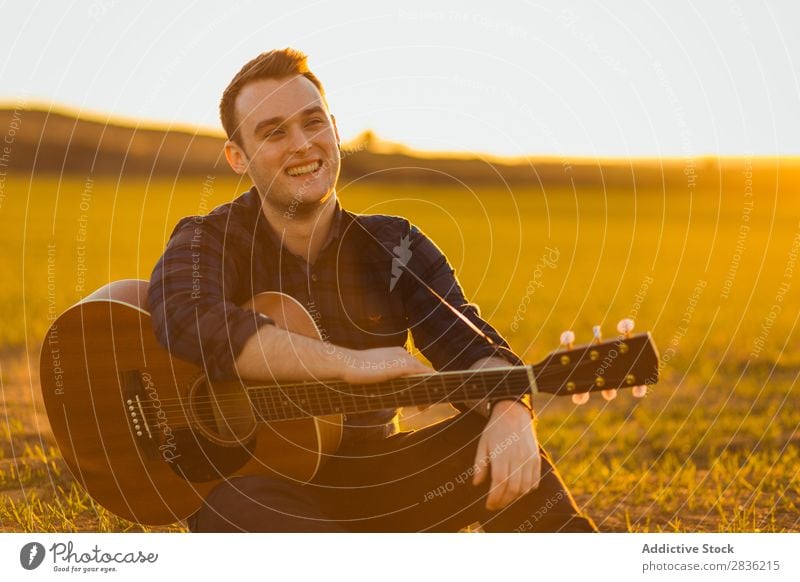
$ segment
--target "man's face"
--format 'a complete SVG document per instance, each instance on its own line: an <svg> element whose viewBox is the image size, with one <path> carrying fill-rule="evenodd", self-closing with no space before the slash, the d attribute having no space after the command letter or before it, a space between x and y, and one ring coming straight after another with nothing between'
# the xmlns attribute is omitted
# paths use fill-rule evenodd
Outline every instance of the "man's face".
<svg viewBox="0 0 800 582"><path fill-rule="evenodd" d="M261 80L247 84L237 97L236 108L241 145L231 142L226 143L226 155L233 169L239 173L247 172L268 205L288 216L306 213L320 206L333 195L340 168L339 138L334 119L330 115L319 91L310 81L301 75L288 78Z"/></svg>

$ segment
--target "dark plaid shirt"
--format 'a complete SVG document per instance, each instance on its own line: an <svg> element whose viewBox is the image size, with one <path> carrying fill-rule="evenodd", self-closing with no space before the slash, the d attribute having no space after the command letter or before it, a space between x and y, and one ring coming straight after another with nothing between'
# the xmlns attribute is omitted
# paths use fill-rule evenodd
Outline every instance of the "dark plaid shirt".
<svg viewBox="0 0 800 582"><path fill-rule="evenodd" d="M515 364L522 363L496 331L480 317L477 307L467 302L452 269L441 250L408 220L394 216L352 214L337 205L330 236L313 265L282 247L280 237L266 222L257 190L253 188L230 203L218 207L206 216L185 217L176 225L164 253L152 273L148 302L157 339L174 355L203 367L211 379L235 377L235 360L246 342L263 325L274 324L269 317L238 307L259 292L280 291L302 302L314 319L324 340L353 350L406 345L410 330L415 345L438 371L466 369L483 357L497 355ZM368 427L389 435L396 409L348 415L344 423L361 434ZM500 347L496 348L481 338L402 268L402 263L472 321Z"/></svg>

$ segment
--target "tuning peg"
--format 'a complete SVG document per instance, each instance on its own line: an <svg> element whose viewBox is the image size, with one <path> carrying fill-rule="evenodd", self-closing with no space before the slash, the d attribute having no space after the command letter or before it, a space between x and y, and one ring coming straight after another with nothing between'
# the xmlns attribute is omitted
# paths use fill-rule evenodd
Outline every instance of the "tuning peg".
<svg viewBox="0 0 800 582"><path fill-rule="evenodd" d="M601 328L601 326L597 325L592 327L593 337L592 343L601 343L602 339Z"/></svg>
<svg viewBox="0 0 800 582"><path fill-rule="evenodd" d="M610 401L617 397L617 390L615 389L608 389L606 390L602 390L601 393L603 397L606 401Z"/></svg>
<svg viewBox="0 0 800 582"><path fill-rule="evenodd" d="M619 321L617 325L617 329L619 333L625 337L630 337L631 333L634 328L634 322L631 318L626 318Z"/></svg>
<svg viewBox="0 0 800 582"><path fill-rule="evenodd" d="M632 390L633 396L637 398L643 398L647 393L648 389L646 385L633 386Z"/></svg>
<svg viewBox="0 0 800 582"><path fill-rule="evenodd" d="M586 404L589 400L590 396L590 392L585 392L581 393L577 393L572 395L572 402L577 405L581 405Z"/></svg>
<svg viewBox="0 0 800 582"><path fill-rule="evenodd" d="M562 333L560 337L560 345L568 349L572 349L574 344L575 339L575 335L573 331L567 330Z"/></svg>

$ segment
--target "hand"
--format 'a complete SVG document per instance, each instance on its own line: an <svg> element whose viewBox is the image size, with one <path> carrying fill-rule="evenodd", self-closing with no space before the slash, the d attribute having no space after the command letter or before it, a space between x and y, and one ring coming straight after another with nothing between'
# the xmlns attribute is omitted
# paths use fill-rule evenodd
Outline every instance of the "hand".
<svg viewBox="0 0 800 582"><path fill-rule="evenodd" d="M392 347L388 348L378 348L363 350L340 349L332 356L341 362L341 379L351 384L380 382L403 376L424 373L433 373L434 370L423 364L401 347Z"/></svg>
<svg viewBox="0 0 800 582"><path fill-rule="evenodd" d="M532 417L527 408L521 404L510 400L496 402L492 409L492 414L480 438L474 465L473 485L479 485L487 478L487 474L491 471L491 484L485 508L493 511L501 509L513 501L538 487L541 475L541 458Z"/></svg>

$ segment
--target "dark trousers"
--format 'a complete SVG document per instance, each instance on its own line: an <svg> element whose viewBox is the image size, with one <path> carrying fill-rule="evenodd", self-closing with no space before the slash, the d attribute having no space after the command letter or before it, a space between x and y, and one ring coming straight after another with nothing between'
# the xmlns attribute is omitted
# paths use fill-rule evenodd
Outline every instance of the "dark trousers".
<svg viewBox="0 0 800 582"><path fill-rule="evenodd" d="M487 420L476 413L463 413L421 430L399 433L388 438L344 446L329 459L311 483L303 484L262 476L235 477L218 486L208 495L202 508L189 519L190 530L197 532L412 532L423 531L454 532L478 521L486 532L591 532L597 529L589 517L581 515L547 453L542 450L542 475L539 487L500 510L490 511L484 508L490 480L489 475L479 487L472 484L472 468L479 438Z"/></svg>

